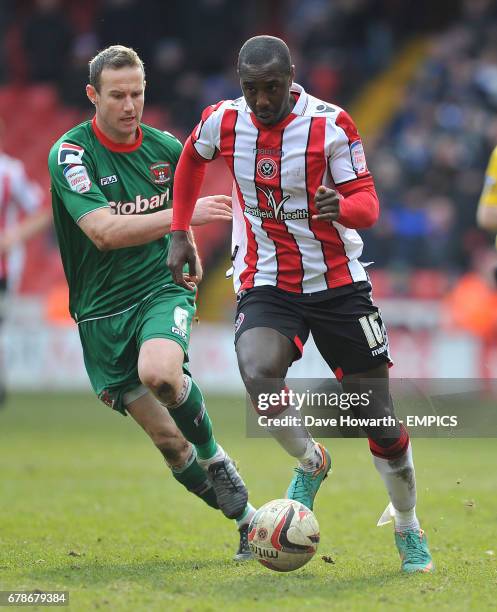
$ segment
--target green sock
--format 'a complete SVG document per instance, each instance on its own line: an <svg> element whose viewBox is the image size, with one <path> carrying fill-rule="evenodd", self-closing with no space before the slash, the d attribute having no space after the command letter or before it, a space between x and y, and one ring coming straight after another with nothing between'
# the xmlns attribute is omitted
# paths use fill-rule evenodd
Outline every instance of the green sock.
<svg viewBox="0 0 497 612"><path fill-rule="evenodd" d="M249 503L247 503L246 507L240 516L235 518L236 523L238 528L244 525L248 525L252 519L256 511L254 507Z"/></svg>
<svg viewBox="0 0 497 612"><path fill-rule="evenodd" d="M210 418L207 412L202 394L199 388L193 379L185 375L185 380L188 384L185 393L185 397L180 399L179 405L173 407L169 406L169 411L176 424L187 440L194 444L200 459L209 459L215 455L217 450L217 444L212 432L212 426Z"/></svg>
<svg viewBox="0 0 497 612"><path fill-rule="evenodd" d="M208 505L215 509L219 509L217 499L213 488L207 479L205 471L201 468L196 459L195 453L192 453L192 456L185 466L181 468L172 468L172 473L175 479L185 487L190 492L198 496Z"/></svg>

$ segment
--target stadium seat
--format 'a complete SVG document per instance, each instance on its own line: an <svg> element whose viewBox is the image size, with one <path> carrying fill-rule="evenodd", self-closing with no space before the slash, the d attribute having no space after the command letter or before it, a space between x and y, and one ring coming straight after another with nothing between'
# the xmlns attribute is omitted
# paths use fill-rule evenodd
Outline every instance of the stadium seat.
<svg viewBox="0 0 497 612"><path fill-rule="evenodd" d="M411 276L409 285L411 297L421 299L435 299L443 297L448 291L450 280L446 271L427 269L421 269L413 272Z"/></svg>

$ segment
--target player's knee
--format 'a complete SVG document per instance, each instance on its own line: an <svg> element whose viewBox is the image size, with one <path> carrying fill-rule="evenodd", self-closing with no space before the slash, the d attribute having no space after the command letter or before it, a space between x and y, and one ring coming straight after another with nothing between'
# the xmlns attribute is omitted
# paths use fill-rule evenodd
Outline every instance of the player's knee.
<svg viewBox="0 0 497 612"><path fill-rule="evenodd" d="M255 410L260 414L268 414L267 411L260 412L259 408L264 398L280 393L284 385L284 377L280 371L270 363L250 363L244 368L240 368L242 378ZM272 406L271 410L271 414L277 414L288 407L281 404L281 406Z"/></svg>
<svg viewBox="0 0 497 612"><path fill-rule="evenodd" d="M275 389L274 380L278 378L275 373L270 369L256 368L250 367L241 374L243 382L248 393L253 400L263 393L271 393L280 389Z"/></svg>
<svg viewBox="0 0 497 612"><path fill-rule="evenodd" d="M239 362L241 376L246 387L249 393L253 390L258 391L262 391L267 384L271 385L270 381L283 378L282 373L277 365L273 363L260 360L259 362L251 361Z"/></svg>
<svg viewBox="0 0 497 612"><path fill-rule="evenodd" d="M181 390L183 380L182 371L175 368L170 368L164 367L153 367L145 368L139 373L142 383L151 390L154 395L163 403L168 404L174 404L178 395Z"/></svg>

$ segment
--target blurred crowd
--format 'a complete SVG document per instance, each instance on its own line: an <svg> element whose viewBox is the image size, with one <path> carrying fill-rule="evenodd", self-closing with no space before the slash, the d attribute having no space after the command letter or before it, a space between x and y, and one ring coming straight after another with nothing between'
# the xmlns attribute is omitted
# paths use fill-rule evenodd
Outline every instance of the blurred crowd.
<svg viewBox="0 0 497 612"><path fill-rule="evenodd" d="M497 144L497 4L489 0L472 0L464 3L462 18L449 28L433 37L425 60L405 93L400 109L378 141L370 146L369 164L374 174L382 206L382 215L379 224L366 236L367 254L379 264L401 269L409 267L446 269L457 274L470 267L474 253L485 249L492 239L475 228L475 212L483 182L483 175L491 151Z"/></svg>
<svg viewBox="0 0 497 612"><path fill-rule="evenodd" d="M149 103L161 105L167 112L173 126L187 133L197 119L199 111L214 100L238 97L239 89L234 68L238 49L245 39L255 34L270 33L283 36L291 46L297 66L298 80L318 97L342 103L355 94L362 83L388 64L398 43L407 35L447 20L453 11L442 10L455 2L439 0L435 9L428 0L398 2L387 0L257 0L243 3L231 0L87 0L83 3L71 3L66 0L4 0L0 3L1 63L3 80L23 79L33 82L49 82L57 85L64 103L84 107L87 103L82 92L87 79L87 63L98 50L110 44L119 43L134 47L145 62L148 83L147 98Z"/></svg>
<svg viewBox="0 0 497 612"><path fill-rule="evenodd" d="M236 55L241 43L253 34L268 33L282 36L290 45L297 70L297 81L318 97L346 106L360 91L362 85L391 63L402 44L415 34L430 35L432 41L425 60L405 94L398 113L378 140L366 142L369 164L375 177L383 212L379 224L366 235L366 257L387 268L442 268L459 272L469 266L470 257L488 238L475 228L474 216L487 158L497 139L497 6L492 0L297 0L256 0L241 3L234 0L89 0L79 4L63 0L1 0L0 5L0 83L23 82L54 84L65 104L89 109L84 93L88 62L100 48L117 43L133 46L145 61L147 80L147 103L159 106L167 119L165 127L184 137L193 127L202 108L219 99L238 97L239 89L235 71Z"/></svg>

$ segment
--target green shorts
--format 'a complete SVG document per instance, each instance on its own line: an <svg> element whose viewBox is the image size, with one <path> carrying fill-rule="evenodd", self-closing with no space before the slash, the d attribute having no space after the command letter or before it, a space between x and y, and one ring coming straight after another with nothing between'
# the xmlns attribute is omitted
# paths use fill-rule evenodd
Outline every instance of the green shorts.
<svg viewBox="0 0 497 612"><path fill-rule="evenodd" d="M102 318L80 322L78 327L83 349L85 366L93 388L100 400L114 409L126 415L124 396L141 386L137 367L140 348L145 341L154 338L166 338L177 342L183 349L185 356L185 371L188 358L188 347L192 323L195 312L195 292L184 289L176 285L169 285L158 290L134 306L124 312Z"/></svg>

